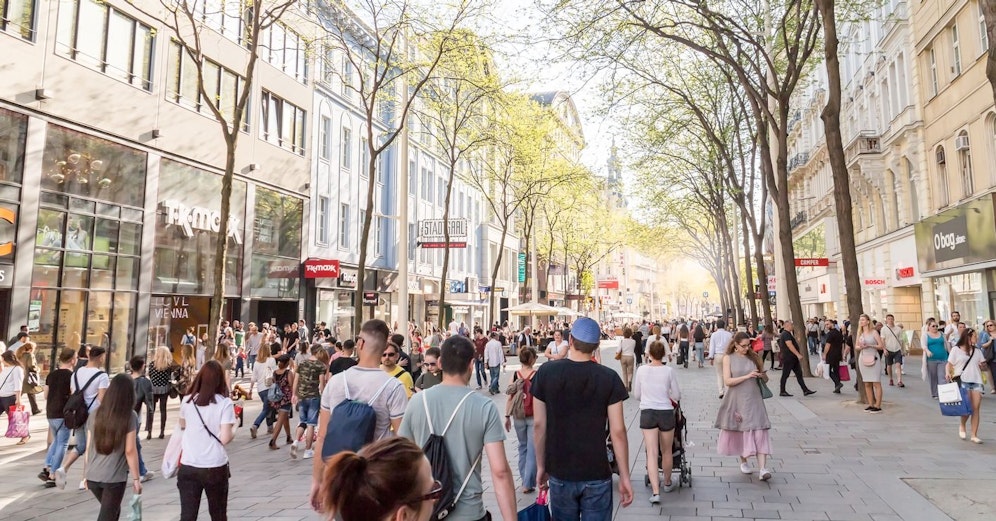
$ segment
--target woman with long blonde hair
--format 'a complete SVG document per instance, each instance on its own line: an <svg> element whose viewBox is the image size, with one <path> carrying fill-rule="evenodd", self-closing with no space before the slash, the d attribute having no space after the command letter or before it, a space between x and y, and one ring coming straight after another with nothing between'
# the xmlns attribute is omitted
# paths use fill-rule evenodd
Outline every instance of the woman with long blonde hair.
<svg viewBox="0 0 996 521"><path fill-rule="evenodd" d="M859 319L858 336L856 340L857 360L857 366L863 381L866 395L870 404L864 411L875 414L881 412L883 393L881 381L881 376L883 372L883 364L882 355L885 350L885 342L876 330L869 316L863 313Z"/></svg>
<svg viewBox="0 0 996 521"><path fill-rule="evenodd" d="M160 345L153 353L152 360L147 367L147 375L152 384L153 392L153 406L147 409L147 439L151 439L154 414L157 403L160 410L161 421L159 439L164 439L164 434L167 414L166 405L175 372L177 368L169 348Z"/></svg>
<svg viewBox="0 0 996 521"><path fill-rule="evenodd" d="M37 403L35 395L44 392L39 375L39 370L35 355L36 344L33 342L26 342L16 350L16 357L20 362L24 373L22 385L22 395L27 395L31 410L31 415L37 415L42 412Z"/></svg>
<svg viewBox="0 0 996 521"><path fill-rule="evenodd" d="M265 343L259 347L257 359L251 372L250 389L249 393L251 397L253 387L259 386L258 394L263 406L262 410L250 428L251 438L256 439L257 431L264 419L267 421L267 434L272 434L272 425L273 421L270 415L270 404L267 398L268 390L269 386L272 385L272 378L273 372L276 368L275 360L271 356L271 349L269 345Z"/></svg>

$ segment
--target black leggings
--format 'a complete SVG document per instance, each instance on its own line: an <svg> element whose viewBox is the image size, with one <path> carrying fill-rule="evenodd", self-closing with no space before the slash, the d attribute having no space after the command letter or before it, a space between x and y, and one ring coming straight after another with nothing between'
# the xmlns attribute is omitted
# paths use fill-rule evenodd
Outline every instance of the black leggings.
<svg viewBox="0 0 996 521"><path fill-rule="evenodd" d="M160 410L161 426L160 431L162 434L165 430L165 425L167 417L167 413L166 406L169 395L167 394L153 394L153 406L147 410L147 432L151 433L153 429L152 427L154 414L157 402Z"/></svg>
<svg viewBox="0 0 996 521"><path fill-rule="evenodd" d="M97 498L101 505L97 521L118 521L121 513L121 506L127 482L107 483L88 481L87 485L92 494Z"/></svg>
<svg viewBox="0 0 996 521"><path fill-rule="evenodd" d="M776 356L774 352L770 350L762 351L762 368L766 358L770 356L771 360L771 368L774 369L776 358Z"/></svg>
<svg viewBox="0 0 996 521"><path fill-rule="evenodd" d="M197 521L202 493L207 497L209 517L213 521L226 521L230 474L228 464L220 467L208 468L200 468L184 465L180 465L177 476L177 487L179 491L181 508L180 521Z"/></svg>

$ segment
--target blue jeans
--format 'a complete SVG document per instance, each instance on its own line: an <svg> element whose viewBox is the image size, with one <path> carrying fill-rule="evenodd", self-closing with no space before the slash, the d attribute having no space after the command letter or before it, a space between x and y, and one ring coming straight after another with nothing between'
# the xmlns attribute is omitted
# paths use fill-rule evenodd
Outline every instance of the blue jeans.
<svg viewBox="0 0 996 521"><path fill-rule="evenodd" d="M807 340L808 348L810 354L817 354L817 349L818 339L815 337L807 336Z"/></svg>
<svg viewBox="0 0 996 521"><path fill-rule="evenodd" d="M255 362L257 357L258 356L254 354L250 354L249 356L248 354L248 366L250 370L254 368Z"/></svg>
<svg viewBox="0 0 996 521"><path fill-rule="evenodd" d="M48 420L49 427L52 434L53 442L49 447L46 455L45 466L53 472L60 467L68 446L68 442L71 430L65 426L63 418L53 418Z"/></svg>
<svg viewBox="0 0 996 521"><path fill-rule="evenodd" d="M491 381L490 384L490 391L496 395L499 391L499 377L501 366L497 366L495 367L489 367Z"/></svg>
<svg viewBox="0 0 996 521"><path fill-rule="evenodd" d="M611 521L613 504L612 479L589 481L563 481L550 476L549 483L550 506L553 520L562 521Z"/></svg>
<svg viewBox="0 0 996 521"><path fill-rule="evenodd" d="M267 399L268 389L261 389L258 393L263 406L262 410L253 423L257 428L261 425L264 419L266 419L268 427L272 425L272 422L268 418L271 408L268 400Z"/></svg>
<svg viewBox="0 0 996 521"><path fill-rule="evenodd" d="M518 441L518 470L524 488L535 488L537 479L537 465L534 441L534 434L533 430L534 420L531 416L521 420L517 419L513 419L516 434Z"/></svg>
<svg viewBox="0 0 996 521"><path fill-rule="evenodd" d="M144 477L147 473L147 468L144 461L142 454L142 447L140 442L141 438L141 429L138 429L136 436L136 444L138 457L139 469L139 475Z"/></svg>
<svg viewBox="0 0 996 521"><path fill-rule="evenodd" d="M695 360L700 364L704 363L704 342L695 342L694 344Z"/></svg>
<svg viewBox="0 0 996 521"><path fill-rule="evenodd" d="M483 360L475 359L475 371L477 382L478 387L482 387L482 376L484 383L487 383L487 373L485 369L485 365Z"/></svg>

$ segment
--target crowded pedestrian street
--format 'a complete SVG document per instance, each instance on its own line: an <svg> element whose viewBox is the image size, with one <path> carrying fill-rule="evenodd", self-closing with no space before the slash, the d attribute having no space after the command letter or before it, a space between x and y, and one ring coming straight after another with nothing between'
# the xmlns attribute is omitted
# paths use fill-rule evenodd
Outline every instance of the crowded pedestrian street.
<svg viewBox="0 0 996 521"><path fill-rule="evenodd" d="M905 521L983 520L996 510L996 497L991 492L996 483L992 469L996 467L996 406L991 395L984 396L980 445L958 439L957 419L942 416L918 374L919 358L907 358L906 388L886 387L883 414L865 414L851 385L846 385L841 395L833 394L830 380L807 378L807 385L818 392L812 396L776 397L764 401L772 422L772 479L761 483L756 475L741 475L736 458L716 456L717 429L713 428L718 404L714 367L676 369L682 392L681 407L687 417L687 460L691 470L691 484L663 494L659 505L649 504L650 489L644 486L645 460L636 399L630 397L624 405L635 499L628 508L615 507L615 521L741 519ZM312 460L291 459L288 450L267 450L265 436L250 440L249 425L261 406L257 396L246 403L245 422L227 448L232 472L228 502L228 518L241 521L263 520L280 521L320 519L308 503ZM94 519L100 506L89 493L77 490L81 469L70 470L66 490L48 489L34 477L45 458L46 422L43 414L31 419L31 440L17 447L14 440L0 440L0 479L6 492L0 499L0 518L8 521ZM143 519L153 521L178 519L180 508L175 480L158 476L143 484ZM142 440L143 454L148 468L158 472L166 440ZM600 345L602 363L617 370L620 364L612 356L618 342L609 340ZM485 507L496 512L486 459L483 470ZM514 470L517 455L514 431L505 441L507 458ZM536 494L523 494L517 487L516 500L519 510L534 502ZM511 357L502 374L502 388L517 368ZM177 403L170 400L168 416L175 419ZM503 408L505 395L492 397ZM125 495L125 520L131 491Z"/></svg>

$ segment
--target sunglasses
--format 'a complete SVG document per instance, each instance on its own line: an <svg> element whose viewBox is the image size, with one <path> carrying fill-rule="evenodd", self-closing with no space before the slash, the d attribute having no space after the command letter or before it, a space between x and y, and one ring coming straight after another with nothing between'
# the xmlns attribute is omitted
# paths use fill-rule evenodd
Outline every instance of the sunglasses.
<svg viewBox="0 0 996 521"><path fill-rule="evenodd" d="M426 366L433 367L437 366L437 362L424 362L423 365Z"/></svg>
<svg viewBox="0 0 996 521"><path fill-rule="evenodd" d="M748 343L741 343L737 345L740 347L749 347L750 345L749 341Z"/></svg>
<svg viewBox="0 0 996 521"><path fill-rule="evenodd" d="M399 355L396 353L390 353L387 352L383 353L382 357L395 357Z"/></svg>
<svg viewBox="0 0 996 521"><path fill-rule="evenodd" d="M413 499L410 503L418 503L426 501L437 501L441 498L443 493L443 489L442 485L438 480L434 480L433 484L433 488L427 493L423 495Z"/></svg>

